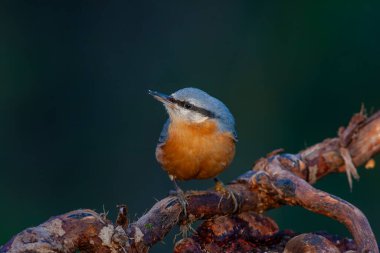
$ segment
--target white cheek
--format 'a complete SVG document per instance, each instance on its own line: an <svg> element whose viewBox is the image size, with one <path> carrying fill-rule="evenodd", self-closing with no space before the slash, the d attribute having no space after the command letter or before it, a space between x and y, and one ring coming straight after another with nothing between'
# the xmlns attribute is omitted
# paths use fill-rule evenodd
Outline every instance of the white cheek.
<svg viewBox="0 0 380 253"><path fill-rule="evenodd" d="M196 123L200 123L205 121L207 118L207 117L198 113L193 113L192 118L191 120Z"/></svg>
<svg viewBox="0 0 380 253"><path fill-rule="evenodd" d="M185 120L196 123L200 123L208 119L209 118L199 113L195 112L179 107L176 106L175 108L167 108L168 110L169 115L173 118L175 118Z"/></svg>
<svg viewBox="0 0 380 253"><path fill-rule="evenodd" d="M196 123L200 123L206 120L207 118L207 117L199 113L192 111L184 109L181 108L181 113L183 118L191 122Z"/></svg>
<svg viewBox="0 0 380 253"><path fill-rule="evenodd" d="M191 120L192 115L193 113L188 110L185 109L180 107L177 107L177 110L176 110L178 114L178 116L182 118L182 119Z"/></svg>

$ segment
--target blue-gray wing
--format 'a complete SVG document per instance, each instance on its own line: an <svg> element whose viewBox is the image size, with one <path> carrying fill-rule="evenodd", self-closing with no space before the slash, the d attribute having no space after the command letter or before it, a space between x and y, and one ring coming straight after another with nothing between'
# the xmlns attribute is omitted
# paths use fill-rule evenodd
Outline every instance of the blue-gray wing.
<svg viewBox="0 0 380 253"><path fill-rule="evenodd" d="M162 130L158 141L160 142L158 143L163 143L167 140L168 132L168 128L170 123L170 119L167 119L167 120L164 125Z"/></svg>

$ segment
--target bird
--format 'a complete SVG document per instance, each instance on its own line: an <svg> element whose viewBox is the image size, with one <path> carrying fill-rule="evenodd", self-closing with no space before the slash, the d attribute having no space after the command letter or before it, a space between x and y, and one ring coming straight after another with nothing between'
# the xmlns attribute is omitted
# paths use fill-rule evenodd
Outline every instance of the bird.
<svg viewBox="0 0 380 253"><path fill-rule="evenodd" d="M224 184L216 177L229 166L235 155L235 145L238 140L235 128L235 121L233 116L225 104L216 98L197 88L190 87L180 89L169 95L164 94L156 91L149 90L148 93L163 104L169 116L164 125L160 135L156 149L156 159L161 166L168 174L171 181L173 181L178 196L186 214L186 201L183 192L178 185L176 181L181 181L197 179L214 179L216 183L215 189L225 191ZM235 206L234 210L236 210L237 202L233 193L227 190L229 194L233 199Z"/></svg>

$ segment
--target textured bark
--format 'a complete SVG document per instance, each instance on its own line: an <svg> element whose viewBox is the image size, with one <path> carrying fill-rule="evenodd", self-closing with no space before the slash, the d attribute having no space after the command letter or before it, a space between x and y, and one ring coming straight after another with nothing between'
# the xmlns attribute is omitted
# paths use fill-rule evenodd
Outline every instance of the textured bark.
<svg viewBox="0 0 380 253"><path fill-rule="evenodd" d="M14 237L0 249L0 252L74 252L78 250L90 252L148 252L151 246L163 239L174 226L179 225L183 228L197 220L210 219L199 228L201 232L208 229L212 230L223 216L233 221L224 230L243 228L242 222L250 228L243 231L256 231L256 236L251 236L249 240L237 233L233 235L242 242L239 246L244 247L257 240L265 238L272 242L281 237L274 222L251 213L261 213L269 209L276 208L282 205L299 205L313 212L328 216L344 224L351 233L355 242L355 246L359 252L379 252L378 246L368 221L360 210L344 200L314 188L312 184L322 177L334 172L346 172L349 179L358 177L356 167L363 164L380 151L380 111L368 118L362 112L353 116L347 128L340 128L338 138L328 139L296 154L281 154L274 152L256 162L252 169L238 178L227 186L236 196L239 207L237 212L233 214L234 206L233 200L227 196L226 192L208 191L186 192L187 214L186 218L181 206L175 197L168 197L158 202L141 218L129 225L125 219L126 207L120 207L118 221L114 224L92 210L78 210L52 218L39 226L25 230ZM336 247L341 251L337 245L323 238L308 235L293 238L287 247L318 247ZM207 245L192 238L186 239L176 246L176 252L195 252L205 250L207 246L216 246L212 250L223 249L223 243L215 243L212 236ZM270 229L260 226L261 222L268 222ZM288 239L296 235L288 233ZM278 245L286 241L278 240ZM192 251L188 251L191 247L195 247Z"/></svg>
<svg viewBox="0 0 380 253"><path fill-rule="evenodd" d="M352 239L348 239L337 236L332 236L325 233L314 233L298 235L294 232L289 230L283 231L279 231L275 222L270 218L251 212L246 212L237 215L216 217L216 218L205 221L202 225L197 228L197 232L190 238L186 238L179 241L175 246L174 253L197 252L202 252L202 248L209 252L217 253L272 252L284 252L288 253L307 252L311 253L332 252L344 252L357 249Z"/></svg>

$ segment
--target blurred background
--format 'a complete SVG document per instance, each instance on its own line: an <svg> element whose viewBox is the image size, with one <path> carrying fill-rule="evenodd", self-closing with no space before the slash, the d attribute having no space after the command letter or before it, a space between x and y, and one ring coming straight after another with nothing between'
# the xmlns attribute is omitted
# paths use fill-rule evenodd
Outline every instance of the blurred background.
<svg viewBox="0 0 380 253"><path fill-rule="evenodd" d="M364 102L369 112L380 109L380 28L380 1L321 1L315 2L293 1L290 5L278 0L274 1L121 1L0 1L0 206L0 245L9 240L11 236L28 227L37 225L55 215L79 208L90 208L99 211L108 210L111 218L115 217L117 204L126 203L129 207L131 220L135 220L172 189L172 184L154 159L155 146L163 124L167 116L162 106L146 93L149 88L170 94L180 88L191 86L200 88L220 99L230 108L236 119L239 138L236 157L230 168L220 176L226 183L248 170L256 159L277 148L283 148L288 152L297 152L328 137L335 137L339 126L345 125ZM359 207L367 216L378 239L380 235L379 169L368 171L360 167L361 182L355 182L351 194L345 174L331 175L317 183L316 187L339 196ZM268 213L284 229L289 228L299 232L323 230L349 236L344 226L335 221L296 207L285 207ZM184 189L205 189L213 186L212 180L180 183ZM172 237L168 236L164 243L155 246L151 252L169 252L172 248Z"/></svg>

